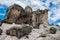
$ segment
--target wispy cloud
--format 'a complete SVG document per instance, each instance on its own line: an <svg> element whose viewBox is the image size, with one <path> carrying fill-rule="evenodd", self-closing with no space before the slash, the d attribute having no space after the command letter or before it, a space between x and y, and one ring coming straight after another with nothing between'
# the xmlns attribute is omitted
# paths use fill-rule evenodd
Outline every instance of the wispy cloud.
<svg viewBox="0 0 60 40"><path fill-rule="evenodd" d="M13 4L16 0L0 0L1 5L2 4L9 5L9 6Z"/></svg>
<svg viewBox="0 0 60 40"><path fill-rule="evenodd" d="M15 1L14 3L18 4L24 8L28 5L24 3L19 1Z"/></svg>

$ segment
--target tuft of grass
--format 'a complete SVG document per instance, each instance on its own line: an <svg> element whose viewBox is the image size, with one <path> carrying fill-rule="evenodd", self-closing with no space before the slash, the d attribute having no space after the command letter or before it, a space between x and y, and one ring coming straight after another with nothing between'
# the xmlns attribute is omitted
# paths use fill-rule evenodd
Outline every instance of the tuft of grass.
<svg viewBox="0 0 60 40"><path fill-rule="evenodd" d="M46 29L45 31L48 32L50 31Z"/></svg>

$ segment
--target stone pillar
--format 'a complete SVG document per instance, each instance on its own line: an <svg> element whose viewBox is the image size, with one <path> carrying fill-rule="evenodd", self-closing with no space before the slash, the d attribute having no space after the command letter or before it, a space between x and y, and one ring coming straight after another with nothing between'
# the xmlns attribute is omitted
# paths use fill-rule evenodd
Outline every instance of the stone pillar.
<svg viewBox="0 0 60 40"><path fill-rule="evenodd" d="M38 26L40 19L39 21L40 17L39 15L40 14L36 15L36 20Z"/></svg>
<svg viewBox="0 0 60 40"><path fill-rule="evenodd" d="M43 12L39 9L36 11L36 15L37 19L36 17L37 22L37 26L40 26L38 25L42 24L42 20L41 19L42 13L40 12Z"/></svg>
<svg viewBox="0 0 60 40"><path fill-rule="evenodd" d="M46 9L42 12L44 12L42 18L43 24L47 26L48 24L48 10Z"/></svg>
<svg viewBox="0 0 60 40"><path fill-rule="evenodd" d="M33 22L32 23L33 27L36 27L36 14L37 13L33 12L32 17Z"/></svg>

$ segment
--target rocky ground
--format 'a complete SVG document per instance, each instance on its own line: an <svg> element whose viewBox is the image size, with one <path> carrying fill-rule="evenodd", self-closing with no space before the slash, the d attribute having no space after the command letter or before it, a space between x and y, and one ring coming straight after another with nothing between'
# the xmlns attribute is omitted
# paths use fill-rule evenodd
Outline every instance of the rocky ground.
<svg viewBox="0 0 60 40"><path fill-rule="evenodd" d="M54 27L58 30L57 31L56 34L52 34L48 32L50 31L48 31L50 27L53 27L51 26L47 26L49 27L43 25L43 24L40 25L38 30L37 28L35 29L33 28L32 32L27 36L25 36L19 39L17 37L13 36L6 35L5 31L6 33L6 29L7 30L12 27L17 26L23 26L21 25L17 25L13 23L14 24L5 24L4 22L0 28L4 30L3 31L2 35L0 35L0 40L60 40L60 27L58 27L53 26ZM28 23L27 26L29 26Z"/></svg>

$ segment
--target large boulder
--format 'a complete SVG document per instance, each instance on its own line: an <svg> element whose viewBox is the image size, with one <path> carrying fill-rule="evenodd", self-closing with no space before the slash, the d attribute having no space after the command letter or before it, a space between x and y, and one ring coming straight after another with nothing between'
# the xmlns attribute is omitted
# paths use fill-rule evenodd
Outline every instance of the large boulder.
<svg viewBox="0 0 60 40"><path fill-rule="evenodd" d="M28 26L22 26L21 28L19 27L15 27L11 28L8 30L6 32L7 35L16 36L18 38L20 38L29 34L30 34L30 33L32 30L32 28Z"/></svg>
<svg viewBox="0 0 60 40"><path fill-rule="evenodd" d="M18 18L20 19L17 19L16 24L22 24L20 23L27 24L31 24L32 22L32 8L28 6L25 8L25 12L23 13L26 13L22 15Z"/></svg>
<svg viewBox="0 0 60 40"><path fill-rule="evenodd" d="M6 13L4 21L12 23L16 22L16 21L20 16L20 15L24 14L23 11L24 13L24 9L19 5L15 4L11 6L7 9L7 13Z"/></svg>
<svg viewBox="0 0 60 40"><path fill-rule="evenodd" d="M5 16L5 18L3 22L11 23L22 24L22 23L27 24L31 24L32 22L32 8L28 6L25 8L25 10L19 5L15 4L11 6L7 9L7 12ZM27 10L28 10L28 11L27 12Z"/></svg>

